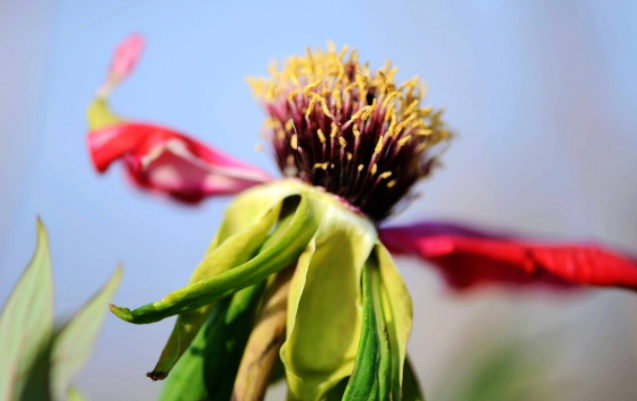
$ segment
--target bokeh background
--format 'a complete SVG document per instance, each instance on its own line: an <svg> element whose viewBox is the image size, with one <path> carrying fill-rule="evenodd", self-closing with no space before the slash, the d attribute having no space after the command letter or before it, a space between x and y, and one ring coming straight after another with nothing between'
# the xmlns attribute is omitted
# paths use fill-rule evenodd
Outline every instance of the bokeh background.
<svg viewBox="0 0 637 401"><path fill-rule="evenodd" d="M214 233L228 200L210 200L194 208L159 200L129 187L117 165L103 177L93 172L85 145L85 109L103 78L114 46L130 32L142 32L148 39L147 53L133 76L112 97L114 108L124 114L177 127L274 173L276 168L266 153L254 153L263 116L243 79L247 75L263 75L270 60L325 44L327 39L359 47L361 58L378 67L389 57L399 68L399 79L418 74L430 85L430 103L447 107L447 120L460 135L444 159L446 167L419 187L424 196L393 221L397 223L422 218L447 218L526 232L535 237L592 240L637 253L637 3L632 1L489 1L437 2L325 1L321 2L273 1L103 1L1 0L0 13L0 302L4 302L35 247L35 215L42 216L51 237L58 314L69 315L104 282L119 261L125 264L125 278L115 300L118 304L136 306L149 302L185 283ZM508 383L520 389L517 400L637 400L637 296L626 291L591 291L567 296L538 291L489 289L465 294L451 294L428 268L405 259L399 264L414 297L416 318L409 350L430 400L459 400L464 384L481 379L488 384L504 377L501 373L486 375L479 367L504 352L521 373ZM149 326L131 326L109 316L95 352L78 385L91 400L151 400L160 386L145 378L171 329L172 320ZM281 390L269 399L282 398Z"/></svg>

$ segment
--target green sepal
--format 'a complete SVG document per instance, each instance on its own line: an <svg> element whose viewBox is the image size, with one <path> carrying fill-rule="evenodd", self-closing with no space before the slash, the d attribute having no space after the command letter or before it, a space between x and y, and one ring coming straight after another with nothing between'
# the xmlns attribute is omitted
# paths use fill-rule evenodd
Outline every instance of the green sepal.
<svg viewBox="0 0 637 401"><path fill-rule="evenodd" d="M349 210L332 197L326 194L310 190L308 196L328 205L320 227L315 236L299 259L295 275L292 280L288 299L287 338L280 351L282 361L285 365L290 401L295 399L312 401L321 399L327 391L352 372L359 342L362 314L360 282L362 269L377 240L377 234L374 226L368 219Z"/></svg>
<svg viewBox="0 0 637 401"><path fill-rule="evenodd" d="M230 295L239 290L257 283L294 262L316 232L323 213L324 205L307 196L302 196L299 203L288 225L279 224L283 232L267 249L245 263L218 275L192 284L171 293L161 300L133 310L126 308L111 305L111 311L123 320L136 324L143 324L152 323L174 315L193 310L212 303Z"/></svg>
<svg viewBox="0 0 637 401"><path fill-rule="evenodd" d="M106 97L98 96L91 103L88 108L87 113L88 124L91 131L115 125L126 120L112 113L108 105L108 100Z"/></svg>
<svg viewBox="0 0 637 401"><path fill-rule="evenodd" d="M381 296L381 286L377 263L374 257L370 257L368 264L363 271L362 279L363 305L363 320L360 340L353 372L343 398L344 401L374 400L385 401L390 399L392 385L391 357Z"/></svg>
<svg viewBox="0 0 637 401"><path fill-rule="evenodd" d="M242 231L230 236L223 242L207 253L203 260L196 268L191 277L189 284L193 284L223 273L248 261L260 248L279 218L282 202L280 202L270 209L255 223ZM186 350L208 317L215 304L212 303L190 311L181 313L156 365L153 371L148 374L153 380L162 379L166 377L174 365Z"/></svg>
<svg viewBox="0 0 637 401"><path fill-rule="evenodd" d="M253 326L256 310L259 303L263 287L263 283L246 288L236 293L233 297L224 299L218 302L208 319L186 351L182 356L164 383L159 401L223 400L229 400L232 393L234 381L244 349Z"/></svg>
<svg viewBox="0 0 637 401"><path fill-rule="evenodd" d="M377 259L381 278L381 293L391 354L392 374L392 400L401 400L401 385L403 381L403 370L406 353L407 345L411 331L413 319L413 310L412 301L406 285L397 269L389 252L379 240L375 248L375 255Z"/></svg>
<svg viewBox="0 0 637 401"><path fill-rule="evenodd" d="M42 223L38 218L37 225L37 244L35 252L31 260L4 306L0 318L0 400L12 400L20 394L30 367L43 351L49 342L53 329L53 283L47 235Z"/></svg>

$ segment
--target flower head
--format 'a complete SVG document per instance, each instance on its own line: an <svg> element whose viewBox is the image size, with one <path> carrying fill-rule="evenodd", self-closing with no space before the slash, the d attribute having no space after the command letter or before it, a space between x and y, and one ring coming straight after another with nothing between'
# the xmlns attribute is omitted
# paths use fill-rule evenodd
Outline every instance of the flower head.
<svg viewBox="0 0 637 401"><path fill-rule="evenodd" d="M447 223L417 223L406 227L378 228L377 221L384 219L417 180L430 174L440 150L452 137L441 122L441 112L420 105L423 93L417 77L397 86L393 81L397 70L388 65L374 73L358 63L357 51L317 51L289 59L280 71L273 67L271 79L250 80L269 116L266 125L279 168L285 176L301 179L270 182L267 174L175 131L157 125L124 121L109 113L104 97L131 69L140 51L139 39L132 38L118 54L122 62L116 63L89 111L89 145L96 169L103 172L114 160L122 158L132 179L141 186L191 203L205 196L243 192L233 201L201 262L195 269L188 284L160 300L135 309L114 306L110 309L124 321L145 325L178 314L174 329L150 377L155 380L169 377L162 400L191 399L262 399L278 355L284 364L290 400L344 399L387 399L411 401L422 399L405 354L412 323L412 300L389 252L416 255L437 267L453 288L462 289L493 283L516 285L539 283L562 287L578 285L637 288L637 264L629 257L601 247L580 244L556 246Z"/></svg>
<svg viewBox="0 0 637 401"><path fill-rule="evenodd" d="M269 117L265 122L268 138L271 142L279 168L284 176L297 177L309 184L321 187L343 198L375 220L384 219L406 194L417 180L430 174L438 153L436 145L447 142L451 136L441 120L442 109L436 110L422 105L425 89L418 76L400 84L394 82L397 69L389 62L377 71L370 72L369 63L360 65L356 48L349 52L346 45L339 53L332 43L327 51L307 49L307 55L288 58L281 68L270 67L271 78L249 79L255 95L262 100Z"/></svg>

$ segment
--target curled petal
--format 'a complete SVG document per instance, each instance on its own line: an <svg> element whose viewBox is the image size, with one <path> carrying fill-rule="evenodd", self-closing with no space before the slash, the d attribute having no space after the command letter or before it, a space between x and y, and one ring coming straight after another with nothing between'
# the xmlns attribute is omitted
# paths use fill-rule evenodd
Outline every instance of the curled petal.
<svg viewBox="0 0 637 401"><path fill-rule="evenodd" d="M269 181L271 177L260 169L251 166L175 131L167 128L149 124L123 122L93 131L88 135L88 145L95 168L100 172L104 172L116 159L123 159L129 175L135 183L145 188L170 195L174 198L188 202L197 202L207 196L233 194L238 193L250 187Z"/></svg>
<svg viewBox="0 0 637 401"><path fill-rule="evenodd" d="M107 97L115 86L128 76L138 61L143 48L143 38L138 35L132 35L117 48L105 82L98 92L88 111L89 133L87 142L95 168L100 172L104 172L115 160L122 159L129 177L139 186L186 202L195 203L208 196L217 195L236 194L248 188L271 180L270 174L234 158L174 130L159 125L129 121L113 114L108 107Z"/></svg>
<svg viewBox="0 0 637 401"><path fill-rule="evenodd" d="M382 241L392 253L416 255L430 262L439 269L446 280L453 288L462 289L485 284L496 284L521 285L540 283L556 286L584 285L633 288L637 288L637 262L618 253L593 244L572 244L550 245L535 242L520 240L512 236L473 229L453 224L431 222L402 227L393 227L382 229L379 234Z"/></svg>

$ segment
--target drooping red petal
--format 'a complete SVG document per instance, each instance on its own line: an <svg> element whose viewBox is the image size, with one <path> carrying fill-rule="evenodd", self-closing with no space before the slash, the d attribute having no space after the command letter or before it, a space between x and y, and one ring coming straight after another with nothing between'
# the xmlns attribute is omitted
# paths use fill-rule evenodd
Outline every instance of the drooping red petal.
<svg viewBox="0 0 637 401"><path fill-rule="evenodd" d="M402 227L392 227L381 229L379 234L382 241L392 253L416 255L430 262L439 269L445 279L453 288L463 289L486 284L524 285L538 283L561 286L582 285L614 287L637 288L637 262L629 257L605 248L592 244L545 244L532 241L520 240L513 236L485 231L453 224L431 222Z"/></svg>
<svg viewBox="0 0 637 401"><path fill-rule="evenodd" d="M145 188L166 194L176 199L188 202L197 202L207 196L235 194L255 185L269 181L271 177L260 169L251 166L175 131L164 127L141 123L121 123L93 131L88 135L88 145L94 165L98 171L103 172L117 159L123 159L129 175L135 183Z"/></svg>
<svg viewBox="0 0 637 401"><path fill-rule="evenodd" d="M271 180L270 175L260 169L238 160L212 147L208 146L174 130L159 125L128 121L112 113L108 106L107 97L113 89L127 77L138 61L142 52L144 41L140 35L132 35L117 47L105 82L98 92L88 111L89 128L88 145L95 168L100 172L104 172L114 161L121 159L125 164L127 172L132 181L141 187L190 203L195 203L207 196L235 194L254 185L258 185Z"/></svg>

